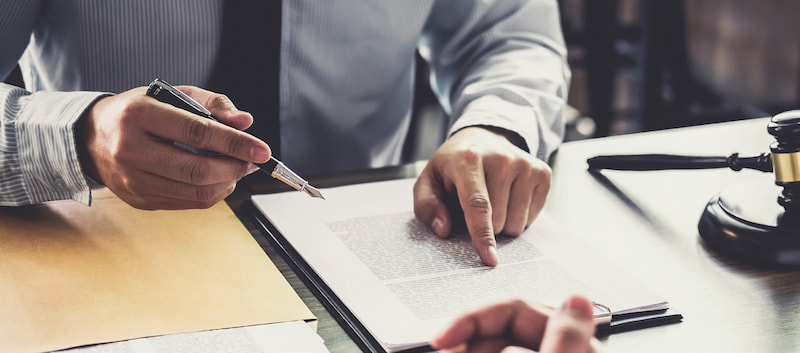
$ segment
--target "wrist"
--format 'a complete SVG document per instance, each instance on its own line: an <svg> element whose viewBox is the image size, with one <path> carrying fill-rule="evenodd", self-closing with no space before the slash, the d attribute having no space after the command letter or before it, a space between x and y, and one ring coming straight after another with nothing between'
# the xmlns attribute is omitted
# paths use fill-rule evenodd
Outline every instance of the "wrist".
<svg viewBox="0 0 800 353"><path fill-rule="evenodd" d="M453 134L454 135L461 131L473 129L479 129L487 131L492 133L495 135L502 137L510 143L526 152L530 152L530 151L524 139L521 135L513 131L509 130L499 127L487 125L476 125L472 126L469 126L462 129Z"/></svg>
<svg viewBox="0 0 800 353"><path fill-rule="evenodd" d="M100 97L90 104L76 122L74 129L76 149L81 168L90 186L102 186L103 182L100 177L97 167L90 151L93 142L95 138L95 122L92 115L92 111L98 101L105 97Z"/></svg>

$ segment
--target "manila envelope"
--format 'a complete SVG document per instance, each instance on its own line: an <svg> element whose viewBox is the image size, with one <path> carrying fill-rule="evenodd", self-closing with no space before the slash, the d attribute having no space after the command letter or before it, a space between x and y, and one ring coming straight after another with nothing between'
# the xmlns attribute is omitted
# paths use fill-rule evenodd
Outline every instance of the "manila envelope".
<svg viewBox="0 0 800 353"><path fill-rule="evenodd" d="M24 207L0 207L0 352L39 352L151 336L297 320L316 321L313 315L224 201L207 210L145 211L131 208L106 189L94 190L93 205L88 207L69 200Z"/></svg>

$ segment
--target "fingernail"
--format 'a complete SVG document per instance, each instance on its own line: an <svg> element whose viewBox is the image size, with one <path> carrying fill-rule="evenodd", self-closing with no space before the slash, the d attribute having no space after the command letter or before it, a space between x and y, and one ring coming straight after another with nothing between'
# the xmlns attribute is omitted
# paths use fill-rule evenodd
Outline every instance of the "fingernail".
<svg viewBox="0 0 800 353"><path fill-rule="evenodd" d="M495 266L499 263L499 259L496 246L495 245L491 245L484 249L484 254L483 258L485 259L487 265L491 266Z"/></svg>
<svg viewBox="0 0 800 353"><path fill-rule="evenodd" d="M581 298L572 297L564 302L561 307L561 311L571 316L578 318L582 320L591 320L594 314L591 305L587 305Z"/></svg>
<svg viewBox="0 0 800 353"><path fill-rule="evenodd" d="M435 233L440 236L441 236L444 230L443 226L444 228L443 221L439 218L438 217L433 220L432 224L432 228L434 232Z"/></svg>
<svg viewBox="0 0 800 353"><path fill-rule="evenodd" d="M269 158L269 150L265 148L260 146L256 146L251 149L250 154L251 161L259 163L266 162Z"/></svg>

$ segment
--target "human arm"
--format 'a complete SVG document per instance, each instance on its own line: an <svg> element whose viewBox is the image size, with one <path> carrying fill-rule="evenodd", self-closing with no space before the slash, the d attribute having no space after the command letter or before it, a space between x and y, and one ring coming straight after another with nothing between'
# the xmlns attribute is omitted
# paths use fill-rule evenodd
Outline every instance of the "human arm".
<svg viewBox="0 0 800 353"><path fill-rule="evenodd" d="M594 329L592 304L583 297L574 296L564 301L561 307L555 310L539 306L532 306L520 300L506 302L486 307L464 315L455 320L449 327L431 341L431 346L444 352L528 352L535 350L541 353L578 353L599 352L600 343L593 337Z"/></svg>
<svg viewBox="0 0 800 353"><path fill-rule="evenodd" d="M453 224L454 210L448 209L447 201L455 192L476 249L483 262L494 267L498 262L494 236L499 233L518 235L531 224L542 208L549 188L550 170L545 162L560 142L563 134L563 117L569 72L566 62L566 52L560 30L556 1L538 0L534 1L475 2L469 1L437 2L420 45L420 51L430 64L433 71L434 90L443 106L450 114L450 136L432 157L415 185L415 214L441 237L449 236Z"/></svg>
<svg viewBox="0 0 800 353"><path fill-rule="evenodd" d="M3 114L0 118L0 143L0 205L21 205L55 200L70 199L88 204L92 201L88 179L104 183L126 200L142 208L169 208L204 207L220 199L248 163L221 159L207 162L176 148L165 154L154 155L154 146L163 147L169 144L152 145L153 137L166 137L158 134L167 131L162 124L169 122L173 125L192 121L187 115L145 96L141 89L135 94L114 95L104 92L87 92L84 88L91 87L97 90L110 89L116 92L125 90L130 82L140 82L129 78L151 71L169 72L171 67L142 64L138 74L122 75L126 65L115 65L125 59L105 55L106 51L99 49L93 55L77 55L96 58L99 69L82 66L74 59L79 51L65 45L79 38L106 39L100 35L74 38L63 34L76 32L75 24L68 21L46 20L48 11L57 11L62 4L50 3L45 6L34 0L9 0L0 2L0 73L4 78L22 56L23 75L35 92L9 85L0 85L0 99L4 104ZM201 188L194 191L193 202L182 205L145 202L155 191L160 195L168 195L184 188L172 184L166 192L147 178L160 174L151 169L149 174L105 176L98 172L130 173L148 167L164 171L164 156L170 158L172 168L188 159L201 168L194 184ZM250 117L245 113L235 113L227 120L221 119L235 128L249 124ZM232 128L216 126L210 129L228 137ZM263 148L264 144L238 132L238 136ZM154 132L146 136L138 133L143 123ZM103 11L77 14L104 18ZM40 62L48 63L48 75L42 74ZM123 140L103 139L116 132ZM113 158L121 157L120 153L127 153L128 161L118 159L111 164ZM124 182L128 190L137 189L137 193L125 193L121 187ZM22 55L30 40L34 44L26 55ZM190 63L189 67L202 67L202 60ZM100 44L87 45L90 49L110 47ZM137 116L136 108L147 113L145 117ZM216 139L208 138L208 146L212 149ZM68 3L61 10L75 10ZM197 82L197 78L189 75L189 82ZM88 138L94 139L91 147L86 144ZM203 167L212 170L204 176ZM107 148L105 153L88 153L99 152L101 148ZM147 120L154 117L160 117L156 122ZM156 49L145 47L152 54ZM128 143L124 149L120 147L123 142ZM206 39L201 33L197 38Z"/></svg>
<svg viewBox="0 0 800 353"><path fill-rule="evenodd" d="M78 161L72 130L73 125L84 109L102 94L98 92L40 92L33 94L20 87L0 83L0 180L0 206L14 206L63 199L71 199L85 203L90 202L89 189ZM27 45L39 16L41 2L36 0L10 0L0 2L0 77L5 78L15 66Z"/></svg>
<svg viewBox="0 0 800 353"><path fill-rule="evenodd" d="M144 86L115 96L96 92L30 92L8 85L1 85L0 90L6 98L6 118L3 139L7 148L2 151L0 180L7 185L17 185L0 193L0 204L10 206L66 199L71 199L87 204L91 203L86 175L104 184L125 201L138 208L151 209L199 208L209 207L231 193L239 178L257 169L247 162L263 163L269 158L269 148L264 142L240 131L253 121L248 113L236 111L232 104L223 96L192 87L180 87L194 98L205 103L215 116L231 127L214 123L146 96ZM219 152L235 158L200 156L174 146L173 141Z"/></svg>

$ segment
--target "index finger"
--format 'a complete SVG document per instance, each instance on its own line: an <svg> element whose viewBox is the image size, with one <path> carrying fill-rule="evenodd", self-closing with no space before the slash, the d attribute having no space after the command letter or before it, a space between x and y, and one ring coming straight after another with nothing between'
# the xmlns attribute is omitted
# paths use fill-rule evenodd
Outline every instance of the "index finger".
<svg viewBox="0 0 800 353"><path fill-rule="evenodd" d="M165 139L198 148L224 154L234 158L255 163L264 163L269 159L271 152L266 143L253 136L225 125L182 110L165 103L161 103L166 109L160 113L144 115L147 124L145 129L148 133Z"/></svg>
<svg viewBox="0 0 800 353"><path fill-rule="evenodd" d="M177 88L206 108L211 111L211 115L224 124L233 127L238 130L244 130L251 126L253 122L253 118L250 113L238 110L230 98L223 94L216 93L192 86L177 86Z"/></svg>
<svg viewBox="0 0 800 353"><path fill-rule="evenodd" d="M473 246L481 259L487 265L495 267L498 263L497 247L492 224L492 209L484 174L482 168L478 167L470 171L457 175L455 183L460 205L463 211L466 224L471 237Z"/></svg>

